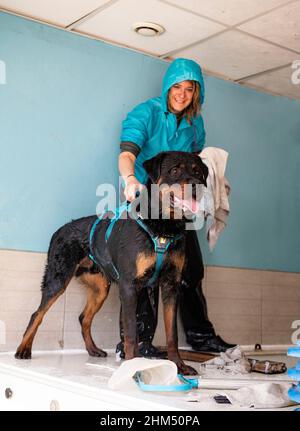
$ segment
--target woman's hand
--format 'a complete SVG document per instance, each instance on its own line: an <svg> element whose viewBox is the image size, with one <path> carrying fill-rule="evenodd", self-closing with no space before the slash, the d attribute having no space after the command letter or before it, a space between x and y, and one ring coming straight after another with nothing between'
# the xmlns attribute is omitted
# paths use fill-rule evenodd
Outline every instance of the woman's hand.
<svg viewBox="0 0 300 431"><path fill-rule="evenodd" d="M125 185L124 193L127 201L132 202L136 197L137 192L141 192L144 186L144 185L139 182L134 176L131 176L126 180Z"/></svg>

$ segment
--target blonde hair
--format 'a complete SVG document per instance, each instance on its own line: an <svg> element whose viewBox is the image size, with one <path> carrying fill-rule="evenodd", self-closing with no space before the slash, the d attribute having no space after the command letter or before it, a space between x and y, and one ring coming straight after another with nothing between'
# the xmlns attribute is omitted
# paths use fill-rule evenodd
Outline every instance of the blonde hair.
<svg viewBox="0 0 300 431"><path fill-rule="evenodd" d="M177 115L177 119L181 120L184 117L186 117L188 123L190 124L192 123L192 119L196 117L200 114L201 110L200 93L200 86L198 82L196 81L192 81L194 89L193 97L191 103L181 112ZM170 94L168 91L168 111L173 112L170 101Z"/></svg>

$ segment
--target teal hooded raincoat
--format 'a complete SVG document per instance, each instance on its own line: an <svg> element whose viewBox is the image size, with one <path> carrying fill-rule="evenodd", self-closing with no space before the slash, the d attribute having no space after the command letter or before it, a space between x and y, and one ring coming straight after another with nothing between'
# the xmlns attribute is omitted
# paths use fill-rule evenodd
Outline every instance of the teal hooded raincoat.
<svg viewBox="0 0 300 431"><path fill-rule="evenodd" d="M127 116L122 125L121 142L131 142L137 145L140 150L135 163L135 176L141 183L145 184L147 180L147 175L143 167L143 162L153 157L162 151L187 151L185 152L199 151L203 148L205 141L205 131L203 121L201 114L192 120L192 124L188 123L185 117L181 120L178 128L176 115L168 111L167 104L167 98L169 89L175 84L187 80L192 80L197 81L200 85L200 103L203 104L204 100L204 84L202 72L200 66L195 62L188 59L178 58L172 62L167 70L163 80L163 85L161 97L152 98L136 106Z"/></svg>

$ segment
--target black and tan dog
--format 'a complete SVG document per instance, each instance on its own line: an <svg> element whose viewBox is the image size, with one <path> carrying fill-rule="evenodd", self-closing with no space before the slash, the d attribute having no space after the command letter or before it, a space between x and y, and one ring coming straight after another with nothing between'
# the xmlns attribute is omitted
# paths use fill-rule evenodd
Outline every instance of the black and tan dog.
<svg viewBox="0 0 300 431"><path fill-rule="evenodd" d="M179 357L176 319L178 294L181 282L181 276L185 261L185 219L174 219L174 207L189 208L194 210L197 205L196 187L200 184L206 185L207 169L198 155L184 152L164 152L143 163L149 177L147 188L151 197L150 188L153 183L170 185L179 184L181 191L187 183L192 187L192 194L188 200L182 195L175 194L171 200L171 211L169 220L163 217L161 205L158 219L144 219L143 222L149 231L145 231L134 219L130 218L117 220L106 245L109 254L119 276L118 283L122 309L122 319L125 342L125 358L130 359L138 355L138 346L136 316L138 292L145 287L155 272L156 255L150 233L155 237L177 239L171 244L163 258L162 266L157 280L162 296L168 358L176 363L179 371L184 374L196 374L195 370L184 363ZM42 284L42 297L40 306L31 318L22 341L15 355L17 359L30 359L33 340L45 314L50 307L65 290L73 276L78 277L87 287L87 303L79 318L87 351L92 356L105 357L106 353L95 345L91 335L92 320L103 304L108 294L113 277L107 272L105 267L96 264L90 257L90 232L98 216L90 216L73 221L65 225L55 232L51 240L48 252L47 263ZM97 238L101 238L100 245L105 243L104 235L111 220L103 219L98 223Z"/></svg>

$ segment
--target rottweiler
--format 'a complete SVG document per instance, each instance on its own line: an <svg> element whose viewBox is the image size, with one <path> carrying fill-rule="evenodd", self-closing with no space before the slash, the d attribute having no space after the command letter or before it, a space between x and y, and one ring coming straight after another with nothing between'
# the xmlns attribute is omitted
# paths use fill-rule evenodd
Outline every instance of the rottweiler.
<svg viewBox="0 0 300 431"><path fill-rule="evenodd" d="M143 226L137 222L136 217L121 217L117 219L106 242L105 235L112 220L108 217L99 219L96 215L82 218L67 223L53 234L48 251L47 262L41 287L42 295L40 306L32 315L20 345L17 349L15 357L21 359L30 359L34 337L45 314L59 296L63 294L73 276L78 277L87 288L87 303L79 318L86 348L90 356L106 357L106 353L95 345L91 333L92 320L103 304L109 292L111 282L117 281L122 310L122 320L124 335L125 360L138 356L138 335L136 321L136 311L139 292L153 281L156 270L158 254L154 247L153 239L160 241L159 246L169 241L169 245L163 256L162 265L154 283L159 286L162 298L168 358L176 363L179 372L186 375L193 375L197 372L181 360L178 350L177 323L177 305L182 273L185 261L186 211L197 212L200 198L196 188L200 185L206 186L208 169L197 154L178 151L165 151L144 162L144 167L148 175L148 181L144 189L147 193L149 214L152 214L154 195L159 207L155 217L142 218ZM110 265L100 264L91 253L91 231L96 225L98 229L93 233L97 236L96 248L101 252L101 246L111 258ZM172 186L176 184L177 188L169 194L169 206L163 205L164 189L161 185ZM178 209L182 210L183 217L175 216ZM186 196L187 187L190 193ZM169 213L166 217L166 207ZM92 251L97 255L97 249Z"/></svg>

